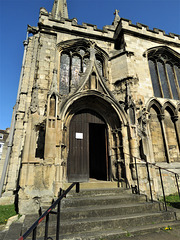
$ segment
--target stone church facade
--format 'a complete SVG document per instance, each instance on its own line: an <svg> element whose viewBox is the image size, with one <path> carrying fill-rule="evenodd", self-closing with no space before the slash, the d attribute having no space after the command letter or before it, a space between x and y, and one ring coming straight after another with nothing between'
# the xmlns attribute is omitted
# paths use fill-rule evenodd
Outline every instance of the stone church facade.
<svg viewBox="0 0 180 240"><path fill-rule="evenodd" d="M25 50L22 77L20 84L19 99L16 111L16 117L12 143L4 186L5 191L0 202L14 200L14 196L18 196L19 202L19 209L21 213L36 211L43 201L49 201L58 194L59 189L63 188L72 182L120 182L120 186L129 185L136 186L135 158L140 171L140 183L142 191L148 191L145 170L142 162L149 162L173 171L180 173L180 36L175 34L166 35L164 31L157 29L150 30L147 25L139 24L133 25L130 20L120 18L117 9L112 25L104 26L102 30L98 29L95 25L85 23L78 25L77 19L69 19L66 0L55 0L51 14L41 7L38 27L28 26L28 32L29 36L25 42ZM153 192L157 197L159 189L157 172L151 170ZM167 177L167 186L174 180ZM168 193L175 191L172 186Z"/></svg>

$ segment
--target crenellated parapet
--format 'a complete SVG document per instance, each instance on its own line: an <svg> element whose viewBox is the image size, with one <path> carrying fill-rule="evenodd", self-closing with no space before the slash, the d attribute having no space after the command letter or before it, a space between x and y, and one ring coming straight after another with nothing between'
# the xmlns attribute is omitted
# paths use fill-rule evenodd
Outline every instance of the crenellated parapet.
<svg viewBox="0 0 180 240"><path fill-rule="evenodd" d="M78 24L78 22L76 18L71 19L60 17L62 18L54 18L54 16L46 10L43 8L40 9L39 26L48 26L49 30L62 31L62 29L67 29L73 33L76 34L77 32L83 36L90 34L96 35L96 37L105 37L112 38L114 41L121 36L121 34L125 33L139 37L147 39L157 40L165 42L171 42L176 45L180 45L180 35L172 33L166 34L165 31L157 28L150 29L147 25L139 23L133 24L132 21L124 18L118 18L118 21L116 15L116 24L108 25L104 26L102 29L98 29L97 25L86 23Z"/></svg>
<svg viewBox="0 0 180 240"><path fill-rule="evenodd" d="M157 38L162 39L162 38L167 41L172 41L178 43L176 44L180 44L180 35L172 33L166 34L165 31L157 28L150 29L147 25L139 23L133 24L132 21L124 18L121 18L119 23L116 29L115 34L116 38L123 30L129 31L128 33L132 32L136 35L134 36L142 35L140 36L146 35L146 38Z"/></svg>

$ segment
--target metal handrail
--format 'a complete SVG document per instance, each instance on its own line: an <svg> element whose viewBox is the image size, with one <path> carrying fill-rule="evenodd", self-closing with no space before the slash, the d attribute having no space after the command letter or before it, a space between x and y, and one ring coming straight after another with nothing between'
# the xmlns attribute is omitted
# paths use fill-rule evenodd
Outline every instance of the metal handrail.
<svg viewBox="0 0 180 240"><path fill-rule="evenodd" d="M45 233L44 240L51 239L53 238L48 237L48 228L49 218L49 214L57 214L57 218L56 235L56 240L59 240L60 224L60 212L61 200L69 193L72 188L76 185L76 192L79 193L80 189L80 184L77 182L74 183L72 183L67 190L63 191L62 193L56 201L40 216L37 221L33 222L35 223L17 240L22 240L26 239L32 232L32 240L36 240L37 229L38 225L42 222L44 218L46 218L45 231ZM53 212L52 210L57 206L58 207L57 212Z"/></svg>
<svg viewBox="0 0 180 240"><path fill-rule="evenodd" d="M176 184L177 189L179 197L180 199L180 191L178 181L179 177L180 178L179 174L176 173L172 171L165 168L161 167L157 165L155 164L157 163L152 163L145 161L142 159L132 156L135 160L135 162L134 160L136 172L137 180L137 185L138 193L140 193L139 179L138 175L137 160L138 158L141 162L139 163L142 163L146 165L147 170L147 174L149 185L149 189L152 203L154 201L153 198L151 183L150 171L149 170L149 165L155 167L153 168L157 168L159 170L159 174L161 185L163 196L165 207L166 212L167 210L167 204L165 191L163 179L162 174L162 170L163 170L174 175L175 176Z"/></svg>
<svg viewBox="0 0 180 240"><path fill-rule="evenodd" d="M135 164L136 178L137 184L138 185L134 187L132 186L131 185L133 193L135 192L138 194L140 194L140 190L139 177L137 164L137 159L141 161L142 162L138 162L138 164L141 163L145 164L146 166L147 172L147 176L149 184L150 198L152 202L154 201L153 198L151 182L151 178L149 169L149 165L153 167L158 169L159 170L159 174L161 185L163 196L165 207L166 212L167 210L167 205L166 196L165 192L163 179L162 174L162 170L163 170L174 175L175 177L177 189L177 191L180 199L180 190L178 182L178 180L180 177L180 175L172 171L165 168L161 167L157 165L155 164L157 163L152 163L148 162L143 159L133 156L132 154L124 153L124 154L129 156L132 158L134 158L134 163L132 162L131 164ZM121 154L114 154L110 156L118 156ZM126 181L127 183L127 179L126 177ZM135 191L133 190L134 188L135 190ZM118 181L119 182L119 178ZM118 184L119 187L119 183Z"/></svg>

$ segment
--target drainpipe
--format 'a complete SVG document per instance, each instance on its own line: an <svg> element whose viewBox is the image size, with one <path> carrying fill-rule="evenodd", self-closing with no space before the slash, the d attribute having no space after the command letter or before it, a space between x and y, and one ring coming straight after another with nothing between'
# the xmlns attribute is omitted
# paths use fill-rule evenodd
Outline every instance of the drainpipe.
<svg viewBox="0 0 180 240"><path fill-rule="evenodd" d="M22 64L20 76L18 91L16 101L15 108L14 106L13 113L11 123L10 133L9 136L9 140L7 152L3 169L0 184L0 197L2 196L2 192L5 179L10 157L13 141L15 127L16 121L16 116L20 99L20 94L22 82L22 78L23 78L25 62L27 50L28 42L28 38L29 32L27 31L26 39L23 43L24 47L24 52Z"/></svg>

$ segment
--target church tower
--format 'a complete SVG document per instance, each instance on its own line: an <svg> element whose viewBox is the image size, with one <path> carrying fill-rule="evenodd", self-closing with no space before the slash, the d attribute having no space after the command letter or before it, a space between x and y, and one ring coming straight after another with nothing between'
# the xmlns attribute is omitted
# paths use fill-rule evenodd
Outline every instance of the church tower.
<svg viewBox="0 0 180 240"><path fill-rule="evenodd" d="M87 23L78 24L77 18L68 19L67 0L51 0L53 5L51 13L44 8L40 9L39 21L36 27L28 25L28 37L25 43L24 57L17 103L14 114L14 126L11 130L12 141L9 145L10 147L7 172L0 204L4 202L14 202L14 198L19 199L18 206L20 214L37 212L44 203L51 202L54 197L58 195L59 189L65 189L73 182L87 182L82 186L95 187L105 186L110 188L137 185L136 162L140 173L140 184L145 192L149 193L144 161L172 170L179 166L176 170L180 173L180 36L173 34L167 35L160 29L149 30L148 26L141 24L133 25L130 20L120 18L119 11L115 10L114 22L99 29L94 25ZM158 190L157 181L158 175L156 171L152 169L152 188L155 194ZM175 191L172 186L171 192Z"/></svg>
<svg viewBox="0 0 180 240"><path fill-rule="evenodd" d="M67 4L66 0L54 0L54 2L52 10L52 16L56 19L64 18L68 18L68 11Z"/></svg>

